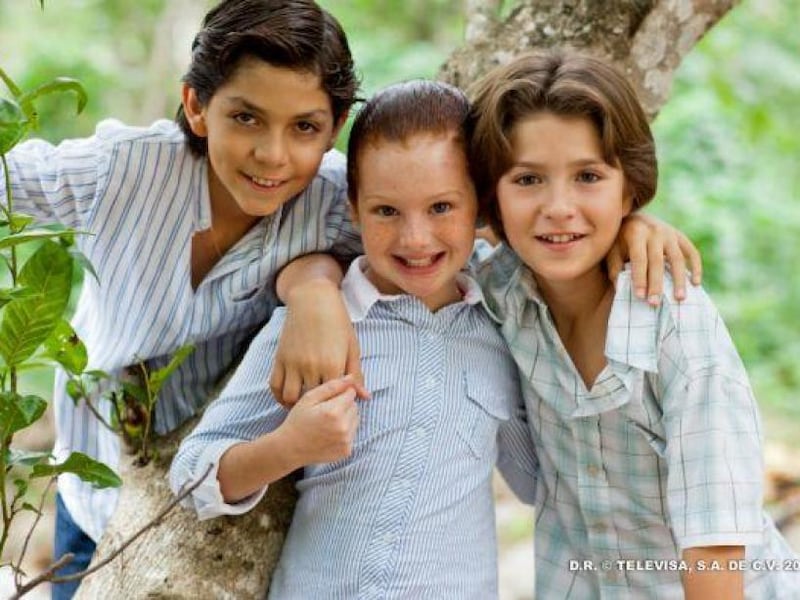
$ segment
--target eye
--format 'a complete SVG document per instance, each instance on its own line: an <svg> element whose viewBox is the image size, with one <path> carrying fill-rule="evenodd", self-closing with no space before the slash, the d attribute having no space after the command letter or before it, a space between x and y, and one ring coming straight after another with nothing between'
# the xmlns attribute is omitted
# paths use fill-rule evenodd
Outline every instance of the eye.
<svg viewBox="0 0 800 600"><path fill-rule="evenodd" d="M578 174L577 179L580 183L595 183L601 179L600 175L592 171L583 171Z"/></svg>
<svg viewBox="0 0 800 600"><path fill-rule="evenodd" d="M244 112L233 114L233 118L236 122L246 126L250 126L255 125L257 121L254 115L250 113Z"/></svg>
<svg viewBox="0 0 800 600"><path fill-rule="evenodd" d="M393 207L386 205L383 205L375 207L374 212L378 215L382 217L389 217L397 215L398 211Z"/></svg>
<svg viewBox="0 0 800 600"><path fill-rule="evenodd" d="M453 207L450 202L437 202L432 205L430 209L433 214L443 214L449 212Z"/></svg>
<svg viewBox="0 0 800 600"><path fill-rule="evenodd" d="M522 186L530 186L543 182L540 176L533 174L527 173L520 175L516 176L512 179L513 183Z"/></svg>
<svg viewBox="0 0 800 600"><path fill-rule="evenodd" d="M320 131L320 127L316 124L312 122L308 121L301 121L296 124L297 130L303 133L314 133Z"/></svg>

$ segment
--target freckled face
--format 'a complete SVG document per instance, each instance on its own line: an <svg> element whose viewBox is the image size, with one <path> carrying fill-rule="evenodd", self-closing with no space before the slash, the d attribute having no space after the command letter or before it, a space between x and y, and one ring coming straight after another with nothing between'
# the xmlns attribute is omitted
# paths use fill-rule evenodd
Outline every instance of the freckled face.
<svg viewBox="0 0 800 600"><path fill-rule="evenodd" d="M360 228L368 264L367 276L383 294L407 293L418 296L432 311L461 298L454 278L465 265L472 251L477 212L477 201L463 149L454 140L451 134L418 134L401 143L382 140L364 147L359 156L358 203L353 215Z"/></svg>
<svg viewBox="0 0 800 600"><path fill-rule="evenodd" d="M602 262L615 240L623 218L630 212L632 205L622 170L605 162L598 133L594 124L586 117L564 117L541 111L515 124L510 135L514 156L514 163L497 184L497 195L502 223L510 245L540 281L561 282L580 281L582 277L600 270Z"/></svg>
<svg viewBox="0 0 800 600"><path fill-rule="evenodd" d="M308 186L318 169L324 153L333 145L340 124L335 123L328 94L323 89L318 74L277 67L257 58L245 57L227 82L218 89L206 106L201 106L192 87L184 86L183 104L189 124L196 135L207 138L210 169L209 183L213 204L237 209L244 215L258 217L269 215Z"/></svg>

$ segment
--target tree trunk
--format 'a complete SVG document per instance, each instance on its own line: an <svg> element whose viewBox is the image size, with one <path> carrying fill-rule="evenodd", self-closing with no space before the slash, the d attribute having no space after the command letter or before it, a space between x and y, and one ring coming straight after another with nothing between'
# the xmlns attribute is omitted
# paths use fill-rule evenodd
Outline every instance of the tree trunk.
<svg viewBox="0 0 800 600"><path fill-rule="evenodd" d="M293 480L287 478L270 486L268 493L256 509L243 516L225 517L199 522L193 510L177 507L135 541L110 563L84 579L76 596L77 600L95 600L99 598L200 599L238 599L263 597L279 555L292 514L296 496ZM167 472L180 440L197 422L193 421L157 443L158 458L143 468L135 465L130 455L124 456L120 470L124 482L118 507L98 548L92 564L104 559L152 519L174 499L167 482Z"/></svg>
<svg viewBox="0 0 800 600"><path fill-rule="evenodd" d="M530 49L569 45L608 59L624 69L636 87L649 115L653 118L667 98L675 69L694 45L739 0L523 0L501 21L497 16L501 1L481 2L467 1L467 38L464 46L456 50L441 70L439 77L464 88L492 67ZM146 533L113 562L85 580L77 598L261 598L276 563L296 497L291 481L273 485L266 499L249 515L198 522L193 513L179 507ZM98 549L96 560L108 555L123 540L149 521L172 499L165 477L180 436L178 432L160 443L160 459L146 468L124 466L122 476L125 482L118 509Z"/></svg>

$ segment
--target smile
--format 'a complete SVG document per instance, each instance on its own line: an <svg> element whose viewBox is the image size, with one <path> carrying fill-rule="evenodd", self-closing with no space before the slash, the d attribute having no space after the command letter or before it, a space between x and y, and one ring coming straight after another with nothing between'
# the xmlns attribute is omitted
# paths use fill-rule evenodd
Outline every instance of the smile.
<svg viewBox="0 0 800 600"><path fill-rule="evenodd" d="M285 180L271 179L263 178L252 175L246 175L250 181L261 187L269 188L273 188L278 187L284 183L285 183Z"/></svg>
<svg viewBox="0 0 800 600"><path fill-rule="evenodd" d="M585 237L585 234L572 233L567 234L557 234L539 235L535 236L538 240L556 244L562 244L572 242Z"/></svg>
<svg viewBox="0 0 800 600"><path fill-rule="evenodd" d="M398 256L394 257L405 266L414 269L423 269L431 266L439 260L445 253L439 253L423 258L407 258Z"/></svg>

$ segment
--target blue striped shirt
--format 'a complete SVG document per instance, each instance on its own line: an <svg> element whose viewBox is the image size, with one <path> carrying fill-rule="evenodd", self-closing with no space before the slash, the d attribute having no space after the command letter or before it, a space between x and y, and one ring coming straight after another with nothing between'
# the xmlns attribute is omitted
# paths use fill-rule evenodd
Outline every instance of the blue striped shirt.
<svg viewBox="0 0 800 600"><path fill-rule="evenodd" d="M195 413L206 402L214 386L277 305L273 279L280 268L298 255L319 250L352 256L360 251L360 240L348 219L344 158L335 151L328 153L309 187L271 216L261 220L215 265L195 291L191 284L191 241L194 234L211 226L207 160L190 155L180 128L170 121L160 121L147 128L127 127L113 120L98 125L94 136L53 145L34 139L15 148L8 158L16 210L34 215L43 222L58 223L93 234L76 237L78 247L94 265L100 281L86 277L72 325L88 347L90 367L119 375L125 367L144 360L152 370L164 365L179 346L192 342L197 349L165 384L156 410L155 423L157 432L169 431ZM57 372L54 398L57 437L55 455L58 460L80 450L116 468L120 453L120 440L94 418L83 402L76 407L64 391L65 375ZM60 478L58 487L73 518L87 534L97 541L116 504L117 490L94 490L69 474ZM100 389L94 399L103 415L110 416L110 402L99 399ZM0 201L5 202L5 191L0 189Z"/></svg>
<svg viewBox="0 0 800 600"><path fill-rule="evenodd" d="M527 473L528 499L532 499L535 466L514 364L493 323L479 304L482 296L476 283L467 276L460 280L465 299L431 313L420 300L410 296L381 296L362 274L359 262L353 264L343 283L343 292L362 350L362 368L373 398L359 403L360 421L352 455L343 461L307 466L298 485L299 501L270 589L270 597L282 600L300 598L414 598L484 599L497 597L496 540L491 478L500 440L501 463ZM219 398L210 405L197 429L183 441L171 468L171 485L175 491L204 473L234 444L257 437L280 426L286 414L263 385L276 348L284 312L279 308L270 322L254 340L243 361ZM215 475L193 494L190 504L204 517L247 510L261 497L260 493L238 505L224 505Z"/></svg>
<svg viewBox="0 0 800 600"><path fill-rule="evenodd" d="M503 245L478 271L490 306L503 321L502 332L520 370L529 423L540 465L535 528L536 594L538 598L682 598L680 551L693 546L746 545L745 589L748 599L800 598L800 575L793 552L763 510L763 469L758 410L743 365L716 309L701 288L688 286L686 301L674 302L671 280L667 279L661 305L655 309L634 297L629 271L618 278L605 341L606 366L588 390L564 347L548 308L538 291L533 275L508 248Z"/></svg>

